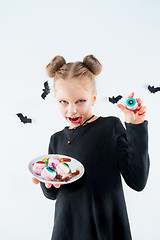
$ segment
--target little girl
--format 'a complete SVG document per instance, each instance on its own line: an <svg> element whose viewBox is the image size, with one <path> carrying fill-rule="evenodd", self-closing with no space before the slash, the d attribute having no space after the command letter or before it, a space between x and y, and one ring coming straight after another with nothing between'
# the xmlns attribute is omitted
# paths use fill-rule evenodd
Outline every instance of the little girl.
<svg viewBox="0 0 160 240"><path fill-rule="evenodd" d="M118 107L125 113L125 129L118 117L104 117L92 115L92 106L95 104L97 93L96 89L95 76L101 72L102 67L99 61L92 55L88 55L82 61L66 63L63 57L57 56L47 65L46 69L49 77L54 78L54 90L60 111L69 125L62 130L52 135L50 140L49 149L49 154L60 154L70 156L78 160L84 165L85 171L84 175L78 180L72 183L63 185L55 185L40 183L44 195L49 199L56 200L54 224L52 236L51 240L131 240L130 228L126 208L121 179L121 174L127 185L137 191L141 191L145 187L148 176L149 169L147 121L145 119L146 109L141 100L137 98L140 108L137 112L128 110L124 106L118 103ZM40 182L33 178L35 184ZM128 97L134 97L133 93Z"/></svg>

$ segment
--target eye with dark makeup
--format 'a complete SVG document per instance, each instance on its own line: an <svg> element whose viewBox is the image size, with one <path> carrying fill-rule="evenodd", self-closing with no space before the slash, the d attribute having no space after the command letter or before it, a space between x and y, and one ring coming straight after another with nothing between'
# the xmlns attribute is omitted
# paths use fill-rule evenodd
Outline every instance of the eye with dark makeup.
<svg viewBox="0 0 160 240"><path fill-rule="evenodd" d="M69 103L68 102L64 100L60 100L59 103L65 104Z"/></svg>
<svg viewBox="0 0 160 240"><path fill-rule="evenodd" d="M78 103L82 103L86 101L86 100L81 99L76 102Z"/></svg>

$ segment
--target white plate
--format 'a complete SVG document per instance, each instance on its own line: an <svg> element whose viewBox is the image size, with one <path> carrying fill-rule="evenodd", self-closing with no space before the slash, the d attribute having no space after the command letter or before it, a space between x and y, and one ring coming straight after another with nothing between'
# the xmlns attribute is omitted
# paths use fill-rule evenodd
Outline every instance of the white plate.
<svg viewBox="0 0 160 240"><path fill-rule="evenodd" d="M49 155L44 155L37 157L32 160L31 161L28 166L29 169L33 176L41 182L55 184L66 184L71 183L77 180L82 177L82 176L84 173L84 166L77 160L69 156L57 154L47 154ZM55 156L57 156L61 158L68 158L72 160L70 162L66 162L69 166L71 170L72 173L76 171L77 168L80 171L78 175L72 178L66 182L62 182L57 180L53 181L50 181L44 180L41 176L36 174L37 173L34 173L33 169L33 165L35 162L43 160L45 158L49 158Z"/></svg>

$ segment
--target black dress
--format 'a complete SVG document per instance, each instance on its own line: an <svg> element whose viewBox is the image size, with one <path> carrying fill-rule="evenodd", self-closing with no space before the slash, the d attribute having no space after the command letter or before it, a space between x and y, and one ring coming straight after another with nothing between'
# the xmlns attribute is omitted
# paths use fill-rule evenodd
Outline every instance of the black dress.
<svg viewBox="0 0 160 240"><path fill-rule="evenodd" d="M70 184L63 185L58 189L52 187L48 190L42 182L41 185L44 195L49 199L56 200L54 226L51 240L131 240L131 236L121 179L121 174L128 186L137 191L141 191L145 187L149 170L148 143L148 130L147 132L148 121L140 124L126 124L126 130L123 126L120 120L115 117L99 117L98 119L74 130L66 127L63 130L52 135L49 146L49 153L68 155L80 161L84 166L85 172L82 178ZM70 145L67 142L70 138L71 134L73 139Z"/></svg>

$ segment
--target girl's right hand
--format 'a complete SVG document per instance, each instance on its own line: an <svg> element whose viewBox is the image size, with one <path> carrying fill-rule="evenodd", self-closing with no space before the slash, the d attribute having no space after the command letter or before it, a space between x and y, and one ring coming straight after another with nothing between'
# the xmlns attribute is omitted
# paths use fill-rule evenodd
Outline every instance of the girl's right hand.
<svg viewBox="0 0 160 240"><path fill-rule="evenodd" d="M34 177L33 176L32 180L34 184L36 184L40 183L40 181ZM52 184L48 183L45 183L45 187L47 188L51 188ZM60 184L56 184L52 186L56 187L54 188L60 188Z"/></svg>

